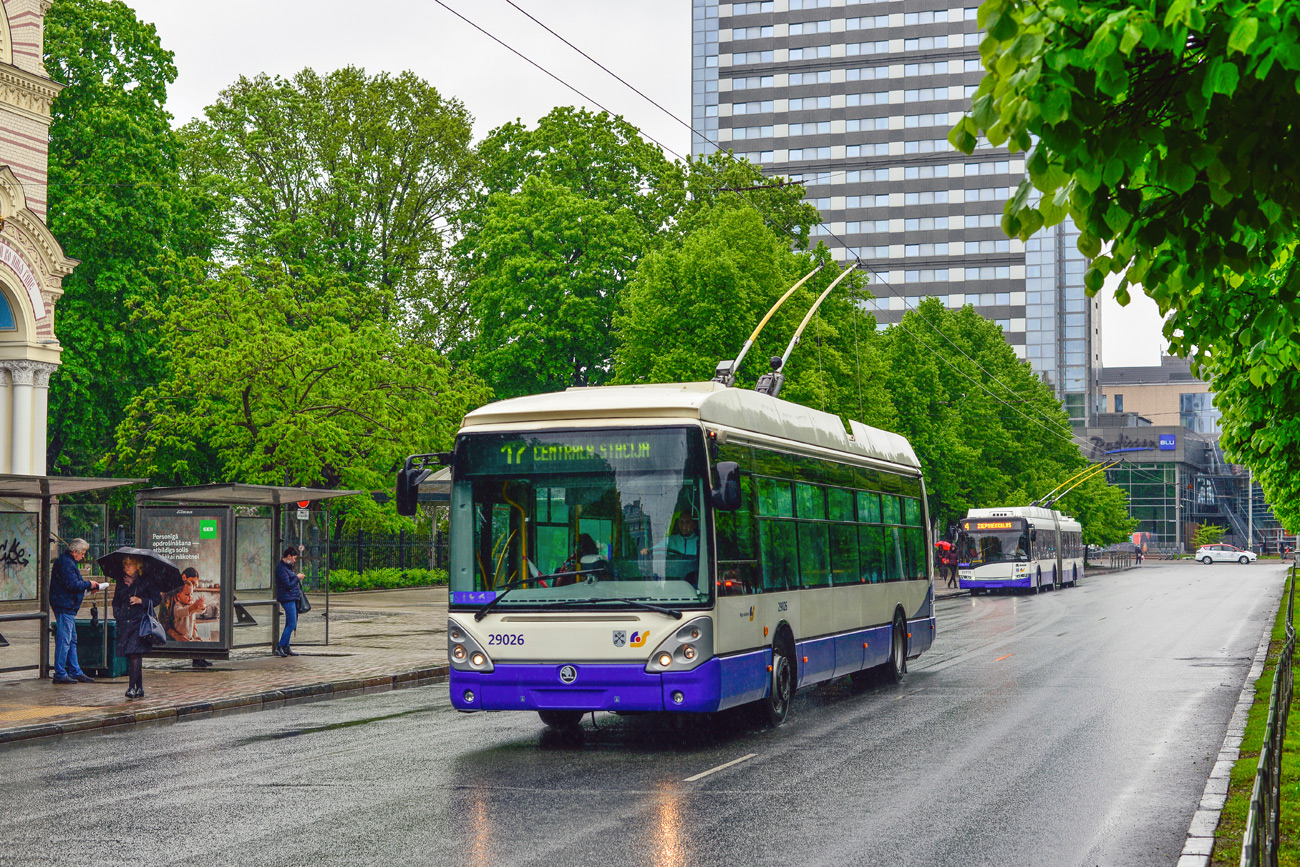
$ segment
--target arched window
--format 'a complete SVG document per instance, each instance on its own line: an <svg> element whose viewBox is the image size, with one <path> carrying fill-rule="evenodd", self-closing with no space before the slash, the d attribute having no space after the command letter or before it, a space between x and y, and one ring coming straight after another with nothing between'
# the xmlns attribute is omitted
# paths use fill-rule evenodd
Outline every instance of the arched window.
<svg viewBox="0 0 1300 867"><path fill-rule="evenodd" d="M18 330L13 309L6 295L0 291L0 332L16 331Z"/></svg>

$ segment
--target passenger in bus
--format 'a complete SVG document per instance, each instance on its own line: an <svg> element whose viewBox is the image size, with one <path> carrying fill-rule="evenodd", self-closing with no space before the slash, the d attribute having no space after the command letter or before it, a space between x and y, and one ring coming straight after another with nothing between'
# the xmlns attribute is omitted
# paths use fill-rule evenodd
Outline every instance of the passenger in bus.
<svg viewBox="0 0 1300 867"><path fill-rule="evenodd" d="M597 544L589 534L583 533L579 535L576 550L555 572L560 573L574 573L590 566L599 558L599 552ZM571 574L560 574L554 580L552 586L558 587L576 583L582 576Z"/></svg>

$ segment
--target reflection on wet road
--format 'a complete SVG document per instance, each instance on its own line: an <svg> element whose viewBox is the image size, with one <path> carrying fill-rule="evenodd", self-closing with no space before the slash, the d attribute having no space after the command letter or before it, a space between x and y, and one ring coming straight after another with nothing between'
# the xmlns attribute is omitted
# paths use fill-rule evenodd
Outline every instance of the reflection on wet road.
<svg viewBox="0 0 1300 867"><path fill-rule="evenodd" d="M0 753L0 865L135 863L564 865L848 864L1174 864L1254 651L1281 592L1281 567L1149 563L1140 570L1087 580L1078 588L1040 595L958 598L939 603L939 639L899 686L855 690L845 681L800 693L785 727L766 732L736 712L704 725L649 716L587 718L580 736L546 731L531 714L459 715L450 709L443 686L17 746Z"/></svg>

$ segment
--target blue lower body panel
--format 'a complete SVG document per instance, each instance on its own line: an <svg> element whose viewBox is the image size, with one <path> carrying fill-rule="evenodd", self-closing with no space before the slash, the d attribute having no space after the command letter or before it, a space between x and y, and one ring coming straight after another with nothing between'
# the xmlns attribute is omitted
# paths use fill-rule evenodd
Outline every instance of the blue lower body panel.
<svg viewBox="0 0 1300 867"><path fill-rule="evenodd" d="M572 663L578 674L571 684L564 684L558 675L564 664L498 664L492 673L450 671L450 693L453 706L464 711L489 710L664 711L710 712L720 707L721 661L715 657L690 672L646 673L643 665ZM681 692L683 699L681 704L673 701L673 692ZM474 696L472 701L466 699L467 690Z"/></svg>
<svg viewBox="0 0 1300 867"><path fill-rule="evenodd" d="M959 579L959 588L964 589L1032 589L1034 585L1034 576L1027 576L1023 578L996 579L982 580Z"/></svg>

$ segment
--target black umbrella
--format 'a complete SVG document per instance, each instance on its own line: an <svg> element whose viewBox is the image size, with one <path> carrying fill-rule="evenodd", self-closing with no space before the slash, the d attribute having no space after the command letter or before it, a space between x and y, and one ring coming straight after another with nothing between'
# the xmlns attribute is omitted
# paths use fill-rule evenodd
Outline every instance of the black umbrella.
<svg viewBox="0 0 1300 867"><path fill-rule="evenodd" d="M122 565L123 559L130 556L140 559L143 565L143 574L163 593L173 592L181 589L184 583L180 570L173 562L149 549L141 549L130 547L123 547L101 557L96 560L104 574L116 580L121 580L124 575Z"/></svg>

